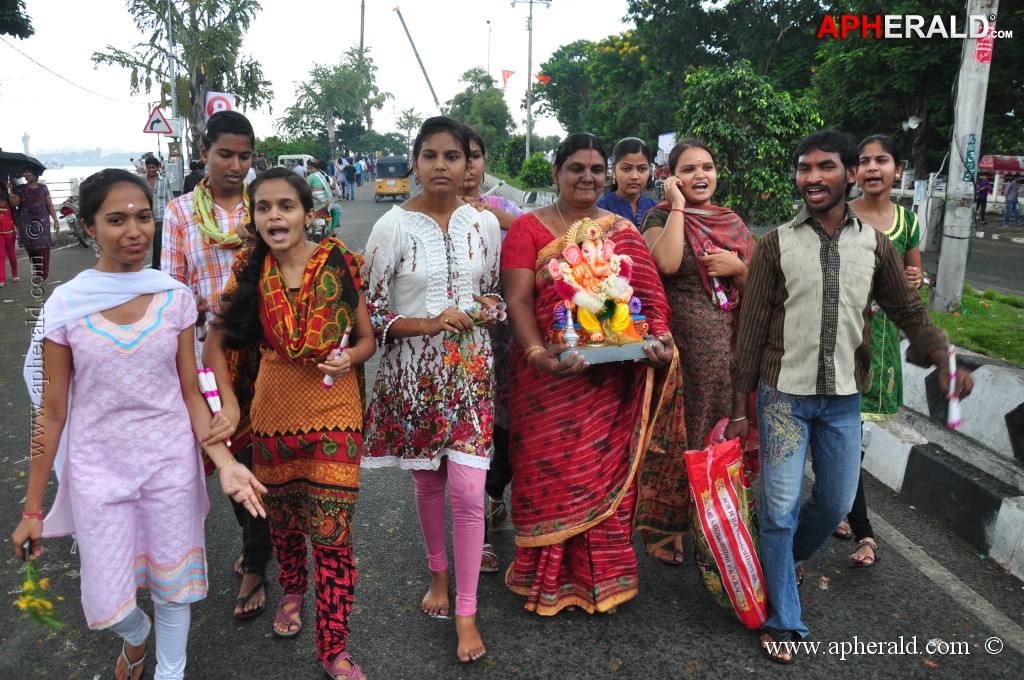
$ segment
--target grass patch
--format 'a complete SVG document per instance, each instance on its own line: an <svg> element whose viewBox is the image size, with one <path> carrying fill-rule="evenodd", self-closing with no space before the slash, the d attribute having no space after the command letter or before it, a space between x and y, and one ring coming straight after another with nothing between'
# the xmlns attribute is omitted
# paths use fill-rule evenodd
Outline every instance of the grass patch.
<svg viewBox="0 0 1024 680"><path fill-rule="evenodd" d="M1024 367L1024 301L1020 296L1006 296L991 290L979 293L966 285L959 309L951 313L931 311L932 321L945 330L954 344L990 357L1002 360L1020 367ZM927 289L922 289L922 299L927 306Z"/></svg>
<svg viewBox="0 0 1024 680"><path fill-rule="evenodd" d="M529 186L523 181L518 178L514 178L502 173L494 172L488 170L487 172L491 175L505 181L505 183L512 186L525 191L553 191L553 185L548 185L540 187L533 187Z"/></svg>

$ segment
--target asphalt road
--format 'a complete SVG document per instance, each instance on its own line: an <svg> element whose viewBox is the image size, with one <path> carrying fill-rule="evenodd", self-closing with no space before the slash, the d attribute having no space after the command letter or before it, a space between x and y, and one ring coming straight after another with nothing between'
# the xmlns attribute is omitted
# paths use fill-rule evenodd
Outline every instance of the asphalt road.
<svg viewBox="0 0 1024 680"><path fill-rule="evenodd" d="M641 557L641 593L612 616L568 613L545 619L524 611L522 599L504 588L500 573L480 576L479 622L489 653L474 665L461 666L456 659L453 622L427 618L417 608L429 581L409 475L396 470L364 471L356 521L355 547L359 576L349 649L371 679L454 678L524 679L797 677L808 678L1019 678L1024 662L1024 584L869 478L868 499L875 516L881 559L874 569L850 569L846 559L853 545L833 539L808 563L802 599L811 642L822 643L818 652L801 654L790 671L769 663L757 652L755 638L705 593L691 559L678 569ZM13 558L9 538L24 498L30 414L20 370L29 335L32 292L24 274L23 282L0 291L0 461L0 516L9 518L0 524L0 591L8 602L0 607L0 678L109 679L120 644L110 632L87 632L79 603L77 560L68 538L51 540L39 566L64 598L58 609L66 627L54 633L27 623L13 604L20 580L20 566ZM210 596L192 608L188 677L303 680L323 677L315 663L312 596L306 598L303 632L293 641L271 636L272 609L281 594L272 569L268 611L256 620L240 624L230 616L239 583L231 568L239 549L239 530L215 480L209 487L212 507L207 524ZM345 202L341 238L354 249L362 248L373 222L391 206L375 204L365 187L355 202ZM92 253L78 246L58 247L52 258L52 278L44 292L94 263ZM514 545L510 530L497 534L496 547L503 568L509 563ZM839 645L884 643L881 653L863 646L843 659Z"/></svg>

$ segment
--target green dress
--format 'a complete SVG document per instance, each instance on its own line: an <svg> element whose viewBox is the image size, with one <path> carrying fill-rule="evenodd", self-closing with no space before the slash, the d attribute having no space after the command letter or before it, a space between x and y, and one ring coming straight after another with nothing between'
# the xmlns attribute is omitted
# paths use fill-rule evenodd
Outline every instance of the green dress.
<svg viewBox="0 0 1024 680"><path fill-rule="evenodd" d="M862 394L862 421L882 421L892 419L903 402L902 371L900 348L900 332L893 322L887 318L885 312L872 303L872 356L869 386ZM897 204L893 223L886 234L902 258L908 250L918 246L920 241L919 225L916 214Z"/></svg>

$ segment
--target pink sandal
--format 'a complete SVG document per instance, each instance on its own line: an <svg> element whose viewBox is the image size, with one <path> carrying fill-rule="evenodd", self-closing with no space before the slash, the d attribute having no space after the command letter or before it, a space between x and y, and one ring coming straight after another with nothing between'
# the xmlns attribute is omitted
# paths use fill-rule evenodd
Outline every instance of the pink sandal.
<svg viewBox="0 0 1024 680"><path fill-rule="evenodd" d="M323 669L326 675L333 680L338 680L339 677L342 680L365 680L365 675L363 674L360 666L352 661L351 655L347 652L342 652L335 657L334 661L331 664L323 663ZM341 661L348 661L351 665L350 669L339 668L337 664Z"/></svg>
<svg viewBox="0 0 1024 680"><path fill-rule="evenodd" d="M297 622L290 618L297 613L301 614L304 601L304 595L300 594L286 594L281 598L279 606L275 614L273 630L274 634L283 638L292 638L298 635L302 627L301 619ZM288 626L288 630L282 631L277 628L278 624ZM295 630L291 630L291 626L296 626Z"/></svg>

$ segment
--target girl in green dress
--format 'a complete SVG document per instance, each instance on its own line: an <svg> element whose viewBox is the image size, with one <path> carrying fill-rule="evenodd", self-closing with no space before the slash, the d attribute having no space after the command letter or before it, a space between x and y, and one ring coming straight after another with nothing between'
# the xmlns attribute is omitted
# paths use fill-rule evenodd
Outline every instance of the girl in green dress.
<svg viewBox="0 0 1024 680"><path fill-rule="evenodd" d="M886 235L903 258L908 282L913 288L920 288L923 279L919 246L920 234L917 217L913 212L890 201L892 186L900 171L900 157L894 141L886 135L872 135L860 142L857 181L864 194L850 203L860 219ZM870 385L862 394L862 421L877 421L893 419L903 402L902 371L899 330L873 302L872 307L872 355ZM839 539L857 538L858 547L850 557L853 567L872 567L878 558L873 530L868 519L863 482L861 478L853 507L848 516L848 523L841 523L834 534Z"/></svg>

